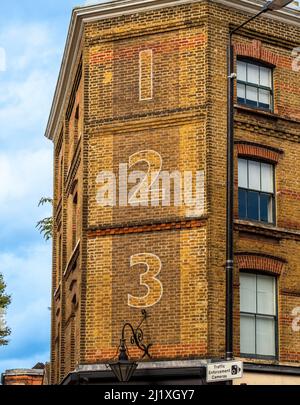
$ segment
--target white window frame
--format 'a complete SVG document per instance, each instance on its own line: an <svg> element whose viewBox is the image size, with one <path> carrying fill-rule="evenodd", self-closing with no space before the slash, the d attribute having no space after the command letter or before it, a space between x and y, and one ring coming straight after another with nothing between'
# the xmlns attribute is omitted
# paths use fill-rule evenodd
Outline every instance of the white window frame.
<svg viewBox="0 0 300 405"><path fill-rule="evenodd" d="M262 160L240 156L238 159L238 164L242 160L247 161L247 187L241 185L240 178L241 173L238 170L238 191L245 190L248 196L248 192L255 192L259 194L259 202L261 195L267 195L271 197L272 205L272 216L271 220L265 221L261 219L260 205L259 203L258 219L249 218L248 214L242 218L239 215L239 219L275 225L276 221L276 201L275 196L276 198L275 185L275 174L276 166L270 162L266 162ZM255 162L260 164L260 180L259 178L260 185L260 189L252 188L249 185L249 162ZM272 169L272 191L262 190L262 164L269 165ZM248 209L248 202L246 205L246 209ZM240 198L238 203L240 207Z"/></svg>
<svg viewBox="0 0 300 405"><path fill-rule="evenodd" d="M245 93L244 102L239 102L239 98L237 93L237 100L238 104L251 108L272 112L274 111L274 94L273 71L273 67L269 66L258 61L254 61L250 59L242 58L237 58L237 87L240 85L245 87ZM248 80L248 68L249 64L258 68L258 84L252 82ZM270 72L270 83L268 87L260 83L260 68L268 69ZM259 97L260 91L264 92L268 92L270 99L269 108L265 107L259 105ZM257 105L255 106L247 102L247 88L249 91L251 87L251 90L256 90L257 94ZM242 80L238 75L238 63L246 63L246 80Z"/></svg>
<svg viewBox="0 0 300 405"><path fill-rule="evenodd" d="M277 293L278 289L277 284L277 277L275 276L259 272L248 271L244 271L240 273L240 279L243 275L252 276L255 278L256 286L256 296L255 311L242 311L240 307L240 320L244 317L249 316L253 317L255 322L255 353L247 353L242 350L241 334L241 321L240 324L240 353L241 357L250 358L272 359L273 360L278 358L278 302ZM272 319L274 320L274 354L262 354L258 353L257 344L258 339L257 336L257 319L262 317ZM273 279L274 285L274 304L274 314L272 315L265 313L259 313L257 309L258 305L257 306L258 298L257 281L259 277L269 277ZM241 300L242 292L240 287L240 305L241 307Z"/></svg>

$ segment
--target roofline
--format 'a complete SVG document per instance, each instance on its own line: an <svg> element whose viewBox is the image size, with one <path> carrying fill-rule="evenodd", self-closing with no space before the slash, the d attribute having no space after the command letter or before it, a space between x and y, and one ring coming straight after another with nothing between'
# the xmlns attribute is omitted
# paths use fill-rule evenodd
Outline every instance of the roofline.
<svg viewBox="0 0 300 405"><path fill-rule="evenodd" d="M265 373L275 374L286 375L293 375L300 376L300 366L287 365L273 364L275 365L266 364L244 363L244 372Z"/></svg>
<svg viewBox="0 0 300 405"><path fill-rule="evenodd" d="M13 376L17 377L28 376L33 377L31 376L40 377L44 377L45 370L37 369L13 369L11 370L7 370L4 372L0 374L0 385L4 385L5 383L5 378L8 377L13 377Z"/></svg>
<svg viewBox="0 0 300 405"><path fill-rule="evenodd" d="M53 135L57 133L58 129L59 118L65 101L66 91L70 85L71 75L67 74L78 56L83 30L83 26L85 22L95 21L107 18L111 18L136 12L140 12L167 7L184 4L201 2L206 0L113 0L108 2L94 5L76 8L73 9L60 70L48 121L45 133L46 138L53 140ZM265 2L262 0L208 0L212 2L225 5L230 8L236 8L242 11L255 13ZM287 9L266 14L269 17L287 23L300 26L299 12L292 9Z"/></svg>
<svg viewBox="0 0 300 405"><path fill-rule="evenodd" d="M44 374L44 370L36 369L15 369L11 370L7 370L1 374L4 376L19 376L28 375L32 376L35 375L39 376Z"/></svg>
<svg viewBox="0 0 300 405"><path fill-rule="evenodd" d="M200 359L198 360L184 360L160 361L140 362L136 371L135 372L135 379L146 379L149 383L154 377L173 378L184 377L194 378L205 377L205 371L208 361L204 359ZM82 379L88 379L89 383L96 379L103 384L111 383L115 378L111 370L107 369L106 365L100 362L99 364L81 365L65 377L61 383L61 385L70 385L74 384L79 385ZM300 366L284 365L256 364L257 363L244 363L244 373L261 373L273 375L290 376L300 376Z"/></svg>

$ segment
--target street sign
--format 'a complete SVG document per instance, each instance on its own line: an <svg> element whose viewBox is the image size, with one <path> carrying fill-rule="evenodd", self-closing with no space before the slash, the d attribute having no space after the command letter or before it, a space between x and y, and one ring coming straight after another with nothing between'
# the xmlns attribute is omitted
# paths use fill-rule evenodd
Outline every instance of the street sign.
<svg viewBox="0 0 300 405"><path fill-rule="evenodd" d="M242 378L243 374L243 361L225 361L223 362L216 362L207 364L206 379L207 382L212 382L227 381L235 379Z"/></svg>

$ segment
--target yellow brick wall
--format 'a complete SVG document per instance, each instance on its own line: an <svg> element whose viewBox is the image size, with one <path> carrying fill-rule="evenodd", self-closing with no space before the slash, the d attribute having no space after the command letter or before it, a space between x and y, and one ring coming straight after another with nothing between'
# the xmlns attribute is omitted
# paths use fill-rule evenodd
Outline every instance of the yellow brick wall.
<svg viewBox="0 0 300 405"><path fill-rule="evenodd" d="M189 230L164 230L139 234L91 237L88 244L86 314L88 320L85 331L85 342L86 356L83 363L103 362L115 356L124 320L138 324L141 317L141 309L146 307L149 317L143 327L146 343L152 343L151 354L154 359L190 358L202 356L206 353L207 331L207 298L206 261L206 235L205 222L201 227ZM147 288L140 284L140 276L145 273L148 264L150 271L158 271L156 257L160 260L161 266L158 277L161 284L149 282L150 288L149 295ZM131 258L138 255L139 265L131 266ZM129 345L129 349L133 356L139 358L140 354ZM132 295L136 300L128 301L128 295ZM130 342L130 333L127 337Z"/></svg>
<svg viewBox="0 0 300 405"><path fill-rule="evenodd" d="M145 287L139 286L139 275L145 271L145 265L130 266L130 257L144 253L158 256L162 264L159 278L164 288L161 300L148 309L150 316L145 325L145 340L153 345L151 352L156 359L221 357L225 352L225 277L226 163L226 95L227 85L226 46L229 24L239 24L247 17L244 13L209 2L200 2L85 23L82 45L83 62L82 91L82 137L80 147L80 163L76 169L80 205L80 255L75 269L60 281L61 288L53 302L52 329L52 382L58 382L78 364L105 361L115 355L123 321L127 320L135 324L140 320L140 309L128 306L128 294L139 297L145 293ZM236 141L247 141L281 150L276 169L276 192L277 220L275 230L237 221L235 225L235 253L257 254L279 258L284 261L282 273L278 276L279 330L279 361L283 364L298 364L300 359L300 334L291 330L292 320L291 311L300 304L299 198L300 188L297 173L299 149L299 74L291 70L291 51L300 38L300 28L262 17L234 38L235 45L251 46L254 40L260 40L263 50L279 55L274 73L275 114L257 114L242 108L236 110ZM101 207L97 202L97 175L104 170L118 171L119 163L128 163L133 154L146 150L158 152L162 156L163 170L203 170L205 175L204 208L201 218L193 216L186 207ZM152 50L152 98L140 101L140 52ZM72 258L70 243L70 198L65 191L62 202L61 229L63 236L63 269ZM78 297L73 344L67 324L72 294L67 291L75 278L78 283L73 285ZM239 267L235 265L235 354L239 356ZM63 130L63 153L65 157L65 183L68 172L69 127L64 119L69 102L68 98L60 119ZM58 227L54 233L54 279L57 278L57 249ZM58 180L55 181L55 215L58 210ZM148 164L139 161L133 169L146 170ZM74 84L79 58L70 73ZM133 356L139 358L139 353L132 349ZM54 173L58 173L58 156ZM70 86L67 95L73 94ZM53 291L58 287L55 281Z"/></svg>
<svg viewBox="0 0 300 405"><path fill-rule="evenodd" d="M205 177L205 144L204 133L205 123L200 121L182 124L170 124L166 127L161 127L161 123L157 122L150 129L139 128L133 129L129 127L121 130L100 130L90 135L88 149L89 169L89 200L88 221L89 227L106 226L121 226L146 223L152 220L159 221L183 220L187 218L193 218L195 213L191 206L174 206L174 184L171 180L171 206L164 207L160 201L159 206L154 207L150 204L152 196L151 192L155 187L149 187L149 191L145 195L148 206L133 206L130 202L129 195L137 181L128 182L127 197L128 204L120 207L120 187L118 182L116 186L116 207L103 207L96 198L104 183L96 180L102 171L112 171L119 180L119 164L127 165L128 176L135 171L152 172L157 170L166 171L171 174L176 171L180 172L182 180L184 171L190 171L195 175L197 171L203 171ZM203 216L207 209L203 201ZM149 159L152 165L143 160L145 158ZM195 184L193 196L195 197ZM132 159L135 154L137 159ZM149 151L145 156L145 151Z"/></svg>

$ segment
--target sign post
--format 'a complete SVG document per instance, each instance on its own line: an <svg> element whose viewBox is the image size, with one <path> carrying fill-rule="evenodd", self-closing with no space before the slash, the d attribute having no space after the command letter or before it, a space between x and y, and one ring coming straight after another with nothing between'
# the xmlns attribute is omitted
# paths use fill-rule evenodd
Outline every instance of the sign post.
<svg viewBox="0 0 300 405"><path fill-rule="evenodd" d="M206 381L209 383L224 381L227 381L235 379L242 378L243 376L243 361L225 361L223 362L216 362L207 364L206 375Z"/></svg>

